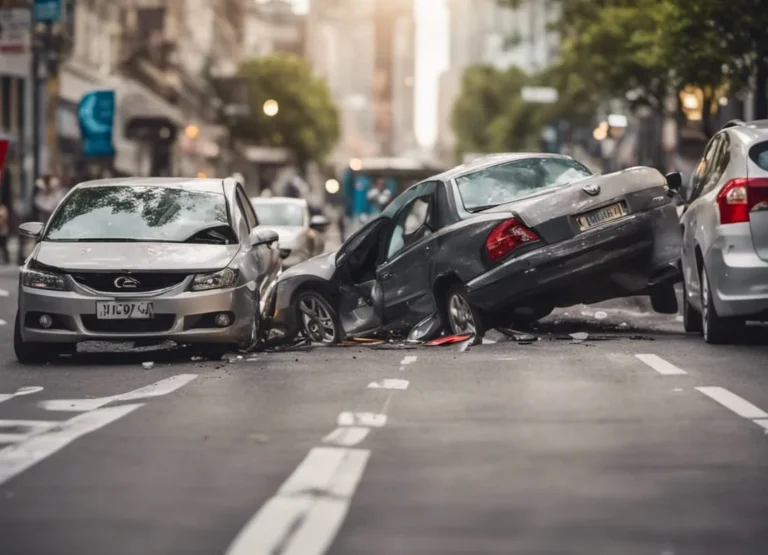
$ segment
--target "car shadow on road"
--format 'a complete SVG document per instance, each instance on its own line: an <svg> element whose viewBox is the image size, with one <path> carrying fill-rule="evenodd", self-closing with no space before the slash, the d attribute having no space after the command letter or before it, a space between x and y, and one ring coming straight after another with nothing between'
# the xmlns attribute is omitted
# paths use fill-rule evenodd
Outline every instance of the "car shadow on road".
<svg viewBox="0 0 768 555"><path fill-rule="evenodd" d="M150 347L132 348L125 346L108 346L94 347L86 344L78 346L78 351L72 354L59 356L49 362L48 365L69 367L76 366L88 366L92 367L103 366L137 366L148 370L158 366L189 364L207 365L226 364L226 360L205 357L201 350L189 346L163 345Z"/></svg>

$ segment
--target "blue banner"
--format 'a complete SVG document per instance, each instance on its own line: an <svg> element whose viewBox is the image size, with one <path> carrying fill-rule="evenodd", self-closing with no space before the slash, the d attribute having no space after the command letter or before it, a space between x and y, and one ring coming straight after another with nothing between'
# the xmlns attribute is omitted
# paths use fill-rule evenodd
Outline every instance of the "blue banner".
<svg viewBox="0 0 768 555"><path fill-rule="evenodd" d="M80 126L84 157L114 157L113 135L115 108L115 92L111 90L89 92L83 96L78 107L78 118Z"/></svg>
<svg viewBox="0 0 768 555"><path fill-rule="evenodd" d="M36 22L48 23L52 23L60 21L62 17L62 6L63 0L34 0L34 18Z"/></svg>

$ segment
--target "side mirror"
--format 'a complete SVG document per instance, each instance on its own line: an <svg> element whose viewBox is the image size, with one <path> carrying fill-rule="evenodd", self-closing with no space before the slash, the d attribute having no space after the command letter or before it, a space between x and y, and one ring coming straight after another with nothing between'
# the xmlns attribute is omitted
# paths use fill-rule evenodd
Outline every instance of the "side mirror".
<svg viewBox="0 0 768 555"><path fill-rule="evenodd" d="M28 237L35 238L39 238L45 226L45 224L41 222L27 222L19 225L19 230L20 234Z"/></svg>
<svg viewBox="0 0 768 555"><path fill-rule="evenodd" d="M256 247L262 245L270 245L278 241L279 237L278 233L276 231L268 229L257 229L252 230L249 237L251 246Z"/></svg>
<svg viewBox="0 0 768 555"><path fill-rule="evenodd" d="M315 215L311 217L310 224L310 228L321 230L329 226L330 222L328 218L323 215Z"/></svg>
<svg viewBox="0 0 768 555"><path fill-rule="evenodd" d="M679 193L682 186L682 177L681 173L677 172L671 172L665 176L668 188L675 193Z"/></svg>

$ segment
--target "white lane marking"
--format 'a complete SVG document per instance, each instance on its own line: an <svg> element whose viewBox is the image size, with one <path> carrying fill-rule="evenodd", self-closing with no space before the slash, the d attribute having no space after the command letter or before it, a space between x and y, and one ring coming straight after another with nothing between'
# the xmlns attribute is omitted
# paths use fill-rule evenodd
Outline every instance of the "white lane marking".
<svg viewBox="0 0 768 555"><path fill-rule="evenodd" d="M408 380L396 379L385 379L380 381L375 381L368 384L367 388L380 389L387 389L404 390L408 388L409 382Z"/></svg>
<svg viewBox="0 0 768 555"><path fill-rule="evenodd" d="M7 297L10 295L8 291L3 289L0 289L0 297Z"/></svg>
<svg viewBox="0 0 768 555"><path fill-rule="evenodd" d="M696 387L697 390L711 398L741 417L749 419L768 419L768 413L737 395L726 389L721 387Z"/></svg>
<svg viewBox="0 0 768 555"><path fill-rule="evenodd" d="M489 339L487 338L483 338L482 340L482 344L496 344L496 340Z"/></svg>
<svg viewBox="0 0 768 555"><path fill-rule="evenodd" d="M140 408L144 404L132 404L100 409L74 417L47 431L21 442L11 445L0 450L0 485L65 447L72 442L89 433L97 430Z"/></svg>
<svg viewBox="0 0 768 555"><path fill-rule="evenodd" d="M338 415L337 422L337 426L354 426L377 427L383 427L387 421L387 415L367 412L343 412Z"/></svg>
<svg viewBox="0 0 768 555"><path fill-rule="evenodd" d="M27 439L33 436L48 430L59 424L59 422L55 421L21 420L0 420L0 443L16 443ZM21 429L24 431L3 431L8 429L15 430Z"/></svg>
<svg viewBox="0 0 768 555"><path fill-rule="evenodd" d="M767 435L768 433L768 419L757 419L752 421L755 423L765 429Z"/></svg>
<svg viewBox="0 0 768 555"><path fill-rule="evenodd" d="M636 354L635 357L662 375L687 375L687 372L668 362L655 354Z"/></svg>
<svg viewBox="0 0 768 555"><path fill-rule="evenodd" d="M196 378L196 374L180 374L121 395L89 399L50 400L39 403L40 408L52 411L85 412L97 409L112 402L142 400L167 395L182 387Z"/></svg>
<svg viewBox="0 0 768 555"><path fill-rule="evenodd" d="M6 321L2 319L0 319L0 325L7 325L7 321Z"/></svg>
<svg viewBox="0 0 768 555"><path fill-rule="evenodd" d="M41 391L45 388L38 386L26 386L18 389L15 393L11 394L0 394L0 403L7 401L13 398L18 396L22 396L36 393Z"/></svg>
<svg viewBox="0 0 768 555"><path fill-rule="evenodd" d="M323 438L323 442L348 447L354 446L362 442L368 435L371 428L351 426L352 427L340 427L336 429Z"/></svg>
<svg viewBox="0 0 768 555"><path fill-rule="evenodd" d="M406 366L410 364L411 364L417 360L417 356L413 355L408 355L410 356L405 356L400 362L400 366L399 370L404 371Z"/></svg>
<svg viewBox="0 0 768 555"><path fill-rule="evenodd" d="M266 503L241 531L227 550L226 555L276 554L285 555L320 555L326 552L337 533L346 515L350 502L370 456L370 450L319 447L312 449L304 460L281 487L276 495Z"/></svg>

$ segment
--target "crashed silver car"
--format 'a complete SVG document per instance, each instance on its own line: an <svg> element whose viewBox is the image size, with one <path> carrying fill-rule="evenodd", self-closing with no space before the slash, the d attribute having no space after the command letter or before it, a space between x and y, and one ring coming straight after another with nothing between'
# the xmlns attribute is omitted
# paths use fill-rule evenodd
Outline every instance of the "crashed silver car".
<svg viewBox="0 0 768 555"><path fill-rule="evenodd" d="M335 254L324 254L285 272L278 281L271 325L273 338L291 338L302 332L313 341L328 342L385 331L417 331L421 339L445 329L453 333L471 333L480 338L486 329L536 321L556 308L626 296L649 295L656 311L675 314L678 307L673 285L680 280L681 235L672 193L682 182L678 173L666 177L653 168L639 167L599 176L571 157L545 154L506 154L485 157L416 184L394 200L379 217L355 232Z"/></svg>
<svg viewBox="0 0 768 555"><path fill-rule="evenodd" d="M232 179L132 179L95 180L74 186L46 223L25 223L20 232L39 241L21 269L14 339L15 354L22 364L43 361L72 349L81 341L126 341L171 340L182 344L204 344L213 355L234 347L247 348L259 341L262 310L282 268L276 247L277 232L261 228L242 187Z"/></svg>

